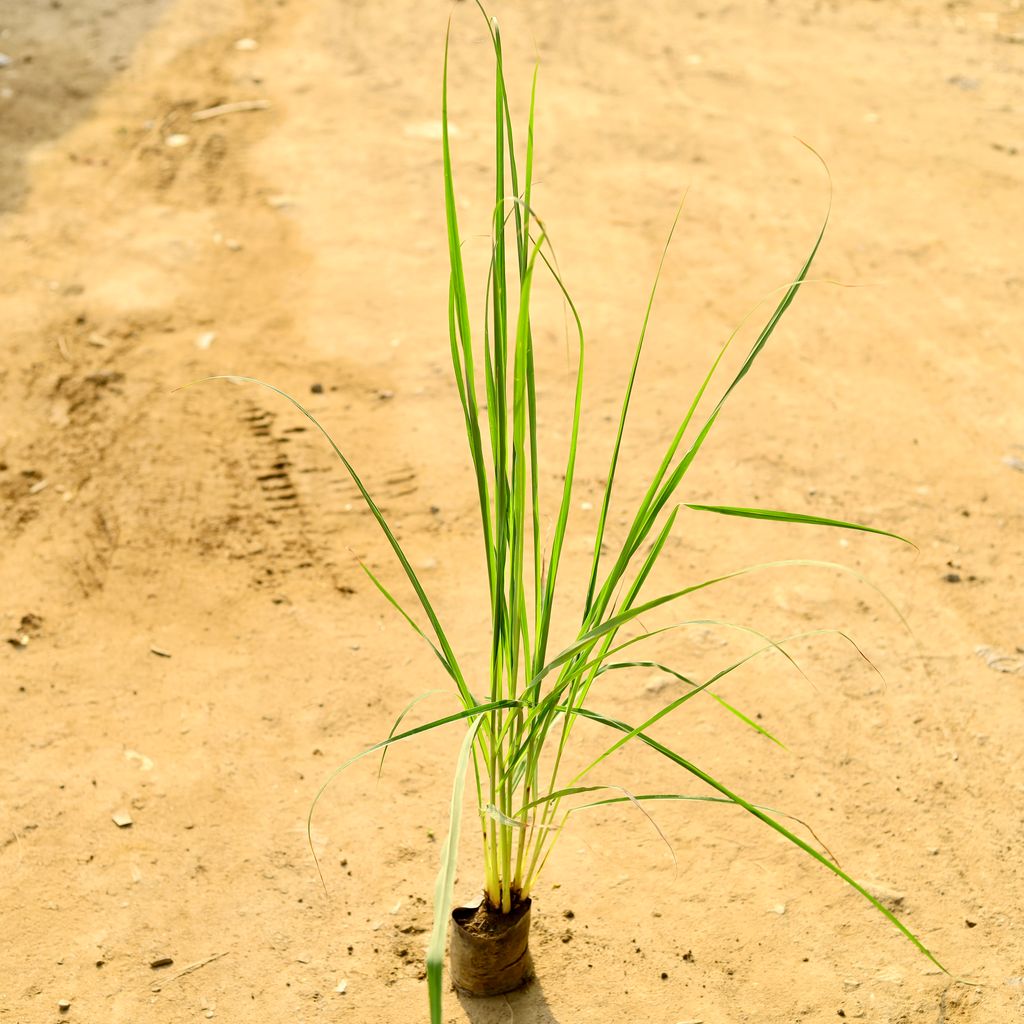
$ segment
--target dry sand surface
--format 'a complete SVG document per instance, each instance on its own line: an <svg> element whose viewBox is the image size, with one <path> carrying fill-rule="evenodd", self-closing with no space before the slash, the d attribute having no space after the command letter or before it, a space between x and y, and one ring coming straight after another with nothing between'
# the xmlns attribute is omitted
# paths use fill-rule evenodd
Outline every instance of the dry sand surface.
<svg viewBox="0 0 1024 1024"><path fill-rule="evenodd" d="M412 697L438 689L408 720L423 721L453 708L435 660L360 572L362 558L405 598L400 572L351 483L301 416L271 392L228 384L171 391L209 373L249 374L307 400L364 474L423 576L466 664L481 672L488 644L477 512L447 348L447 276L438 132L445 20L454 11L451 112L466 252L478 296L487 253L492 67L484 25L471 4L420 0L5 0L0 18L0 219L3 235L0 388L0 694L0 1022L425 1021L424 943L458 733L440 733L393 750L380 781L364 761L329 788L312 825L326 896L305 841L306 811L331 768L384 735ZM655 815L677 858L632 808L578 816L538 886L533 943L539 981L505 1000L445 1000L449 1022L865 1022L1024 1022L1024 580L1024 269L1024 12L1018 2L521 2L500 4L516 117L524 114L534 58L541 61L535 196L589 336L584 437L558 632L568 640L623 383L662 243L682 190L690 193L655 309L612 527L612 543L708 363L748 308L797 272L824 215L829 184L798 136L824 155L835 183L832 220L813 275L864 287L808 286L731 401L679 494L684 500L769 506L876 523L915 539L920 552L883 538L683 512L650 593L769 558L837 559L872 580L909 619L912 636L878 593L852 576L812 568L769 571L711 589L644 622L648 629L684 618L732 619L778 637L815 628L847 630L879 671L834 633L791 645L807 679L773 653L723 681L721 690L788 744L782 751L702 699L656 726L656 734L749 798L808 820L847 870L873 885L967 987L940 973L854 892L738 808L664 804ZM537 312L545 486L552 495L565 448L571 369L561 307L545 285ZM705 676L757 642L708 625L667 634L656 654L674 667ZM633 749L609 764L603 780L640 792L699 792L669 765ZM624 675L594 703L630 721L654 713L669 684L650 669ZM482 881L473 829L465 835L457 895L470 898ZM194 117L215 105L252 101L260 108Z"/></svg>

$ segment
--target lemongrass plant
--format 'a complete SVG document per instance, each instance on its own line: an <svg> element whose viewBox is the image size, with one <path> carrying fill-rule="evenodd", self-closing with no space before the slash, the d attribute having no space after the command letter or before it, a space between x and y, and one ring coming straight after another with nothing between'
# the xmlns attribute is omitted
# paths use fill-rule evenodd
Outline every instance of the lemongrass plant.
<svg viewBox="0 0 1024 1024"><path fill-rule="evenodd" d="M536 72L531 90L524 163L517 162L497 21L488 20L495 58L495 188L484 322L474 334L458 219L448 118L448 45L446 40L442 92L443 185L450 270L448 304L450 351L478 500L492 627L486 683L470 680L405 550L349 460L305 407L282 391L325 435L396 555L426 621L423 625L367 566L364 570L386 599L429 646L454 688L458 711L401 731L405 710L389 736L342 765L330 778L358 759L434 729L461 724L466 729L456 761L449 832L443 847L427 963L431 1021L441 1022L442 965L456 866L464 789L471 765L482 846L482 883L490 909L507 915L531 894L569 815L585 807L659 799L702 800L735 805L754 816L852 887L936 965L936 958L896 916L825 853L787 828L775 813L752 803L647 732L656 723L705 690L752 729L764 730L709 689L753 654L698 683L651 660L622 654L663 631L622 632L648 611L765 566L741 568L652 597L644 596L644 585L663 552L681 508L673 499L731 394L751 369L804 282L823 237L824 223L795 278L785 288L738 369L706 415L697 411L739 329L722 346L672 435L613 558L605 559L606 533L623 438L657 284L656 276L632 359L611 452L577 632L567 643L555 643L551 629L572 501L582 408L585 340L581 319L552 258L547 233L532 201ZM578 346L570 435L550 545L542 544L541 474L531 292L538 269L549 275L565 300ZM643 745L707 786L705 794L595 794L615 788L592 781L592 773L619 749L630 743ZM666 670L679 682L679 693L641 723L629 724L595 704L603 674L642 665ZM895 535L869 526L799 513L690 503L686 509L743 517ZM565 752L581 719L615 734L606 749L582 770L567 774ZM763 650L782 650L781 645L764 638ZM775 562L775 566L829 563Z"/></svg>

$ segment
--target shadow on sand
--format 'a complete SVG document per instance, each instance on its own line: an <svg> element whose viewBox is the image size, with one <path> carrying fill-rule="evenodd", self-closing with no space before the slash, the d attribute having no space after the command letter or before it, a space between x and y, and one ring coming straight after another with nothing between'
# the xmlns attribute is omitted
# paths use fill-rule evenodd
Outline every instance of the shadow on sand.
<svg viewBox="0 0 1024 1024"><path fill-rule="evenodd" d="M535 977L522 989L502 996L478 998L458 992L457 997L471 1024L560 1024L546 1001L542 984Z"/></svg>
<svg viewBox="0 0 1024 1024"><path fill-rule="evenodd" d="M95 99L115 76L126 68L140 39L147 34L174 0L69 0L5 0L0 5L4 31L0 69L0 213L16 209L22 205L29 188L26 163L31 150L66 133L91 112Z"/></svg>

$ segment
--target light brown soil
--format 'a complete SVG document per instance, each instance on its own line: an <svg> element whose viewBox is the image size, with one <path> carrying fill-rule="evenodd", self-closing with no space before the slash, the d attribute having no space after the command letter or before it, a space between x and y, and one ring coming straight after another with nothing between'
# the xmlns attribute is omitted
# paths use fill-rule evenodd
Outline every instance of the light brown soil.
<svg viewBox="0 0 1024 1024"><path fill-rule="evenodd" d="M275 395L248 385L171 389L211 373L252 374L306 398L360 468L421 570L459 652L478 673L487 651L477 517L447 353L445 248L438 139L441 55L448 3L310 0L9 0L0 14L0 201L3 205L0 614L0 750L0 1021L75 1021L425 1021L423 946L458 737L450 731L392 751L380 782L368 759L328 789L312 828L330 897L325 897L305 840L306 811L333 766L383 736L414 696L445 685L435 661L359 570L360 557L403 595L399 572L352 486L300 416ZM536 195L589 335L587 417L563 594L579 593L615 411L664 236L683 188L689 199L652 322L614 527L642 486L710 359L747 308L797 272L828 201L822 171L794 135L824 154L836 188L831 225L813 275L864 287L809 286L731 401L680 494L685 501L762 505L879 523L915 539L921 554L881 538L683 513L651 593L767 558L838 559L873 579L909 617L913 640L877 593L853 578L810 568L771 571L711 589L644 625L694 618L737 620L776 636L822 627L848 630L886 680L834 634L791 645L809 679L772 654L724 681L720 690L787 743L783 752L706 701L692 701L656 733L748 798L807 819L852 874L872 882L968 988L937 971L857 895L742 811L711 805L659 805L656 815L678 861L633 808L578 816L534 894L536 985L503 1001L445 1001L450 1022L864 1021L1001 1024L1024 1018L1024 688L1021 560L1024 555L1024 360L1021 343L1024 14L1015 2L521 3L498 6L520 116L535 55L541 60ZM487 249L490 65L484 25L467 2L455 5L451 75L460 211L477 296ZM562 312L545 292L538 317L547 493L558 483L569 385ZM670 633L656 654L676 668L707 674L758 642L708 625ZM638 749L620 756L601 780L638 792L700 791ZM594 696L601 709L638 721L666 698L660 677L641 670ZM473 828L466 828L459 896L481 883ZM270 108L193 122L192 113L221 103L264 99ZM412 721L453 707L443 693L414 709ZM580 729L586 752L603 738Z"/></svg>

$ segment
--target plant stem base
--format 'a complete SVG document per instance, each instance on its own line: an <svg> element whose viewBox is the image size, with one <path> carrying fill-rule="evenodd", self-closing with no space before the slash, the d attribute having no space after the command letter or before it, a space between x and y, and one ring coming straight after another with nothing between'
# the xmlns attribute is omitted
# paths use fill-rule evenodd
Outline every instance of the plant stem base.
<svg viewBox="0 0 1024 1024"><path fill-rule="evenodd" d="M454 987L458 990L474 996L493 996L510 992L526 984L534 974L528 945L532 903L529 899L517 903L508 914L503 914L491 907L486 899L477 907L459 907L452 912L451 959L451 974Z"/></svg>

